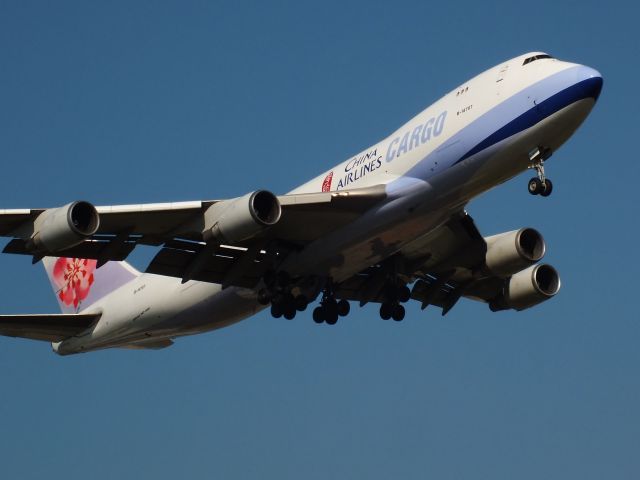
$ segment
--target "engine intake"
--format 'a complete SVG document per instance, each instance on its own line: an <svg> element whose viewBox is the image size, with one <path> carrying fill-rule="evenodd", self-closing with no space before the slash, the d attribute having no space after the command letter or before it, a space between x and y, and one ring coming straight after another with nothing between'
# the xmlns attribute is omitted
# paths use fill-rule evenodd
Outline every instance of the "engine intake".
<svg viewBox="0 0 640 480"><path fill-rule="evenodd" d="M545 264L541 264L532 266L514 275L509 279L501 296L489 304L492 311L508 309L523 310L529 308L545 301L556 295L560 289L561 283L558 273L551 265Z"/></svg>
<svg viewBox="0 0 640 480"><path fill-rule="evenodd" d="M59 208L47 209L38 216L34 222L34 233L29 242L34 250L45 253L53 253L65 250L81 243L87 238L96 233L100 224L98 212L92 204L85 201L76 201Z"/></svg>
<svg viewBox="0 0 640 480"><path fill-rule="evenodd" d="M281 206L276 196L271 192L264 190L259 190L237 198L215 203L204 213L204 221L205 227L203 233L205 240L212 240L222 243L237 243L257 236L277 223L281 216Z"/></svg>
<svg viewBox="0 0 640 480"><path fill-rule="evenodd" d="M532 228L521 228L523 229L503 233L485 238L487 245L487 250L485 260L486 265L489 271L494 275L503 277L507 277L516 273L531 265L536 263L542 259L546 250L546 244L541 234L536 230Z"/></svg>

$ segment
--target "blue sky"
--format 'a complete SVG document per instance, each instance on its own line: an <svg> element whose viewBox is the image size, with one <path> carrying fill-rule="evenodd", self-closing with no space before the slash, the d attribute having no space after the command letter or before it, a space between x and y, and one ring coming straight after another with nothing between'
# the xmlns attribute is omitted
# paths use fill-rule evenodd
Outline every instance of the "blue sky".
<svg viewBox="0 0 640 480"><path fill-rule="evenodd" d="M461 2L0 2L0 159L3 171L0 208L56 206L78 199L107 204L235 197L260 187L283 193L380 139L462 81L512 56L537 49L600 69L605 79L603 95L587 122L547 165L555 193L547 199L527 195L525 174L475 200L468 209L485 235L526 226L538 228L549 242L547 260L561 272L564 287L556 299L529 311L492 314L483 304L462 301L444 320L437 309L410 308L403 323L381 322L373 305L359 310L333 328L314 324L308 314L288 323L262 314L225 330L181 340L161 352L108 351L59 359L45 343L0 338L2 378L0 454L2 477L27 479L48 476L74 478L154 477L279 478L522 478L635 479L639 470L640 330L637 308L637 151L638 5L633 2ZM58 308L42 269L23 257L3 256L0 295L3 313L52 312ZM135 254L133 263L142 269L153 251Z"/></svg>

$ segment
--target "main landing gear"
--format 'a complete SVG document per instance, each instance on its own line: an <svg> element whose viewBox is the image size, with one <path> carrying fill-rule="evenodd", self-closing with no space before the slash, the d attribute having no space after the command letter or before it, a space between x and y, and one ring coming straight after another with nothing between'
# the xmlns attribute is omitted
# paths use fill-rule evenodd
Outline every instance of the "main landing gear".
<svg viewBox="0 0 640 480"><path fill-rule="evenodd" d="M301 294L294 296L291 292L290 279L286 272L279 272L276 274L268 274L265 279L269 288L261 289L258 293L258 302L263 305L271 304L271 313L273 317L278 318L283 317L291 321L295 317L297 312L302 312L307 308L309 301L306 296Z"/></svg>
<svg viewBox="0 0 640 480"><path fill-rule="evenodd" d="M274 318L284 317L288 320L295 318L297 312L303 312L307 307L308 301L304 295L293 296L291 293L277 296L271 301L271 313Z"/></svg>
<svg viewBox="0 0 640 480"><path fill-rule="evenodd" d="M553 185L551 181L545 176L544 163L552 154L551 149L547 148L537 147L529 153L529 158L531 163L528 168L537 170L537 176L530 179L528 183L528 190L531 195L539 195L546 197L552 193Z"/></svg>
<svg viewBox="0 0 640 480"><path fill-rule="evenodd" d="M344 317L348 315L350 311L350 305L348 301L344 299L337 301L332 290L330 283L322 292L322 298L319 306L314 309L313 314L313 320L317 323L325 322L330 325L336 324L339 317Z"/></svg>
<svg viewBox="0 0 640 480"><path fill-rule="evenodd" d="M303 291L308 294L312 291L318 292L320 285L316 284L315 290L302 288L298 286L294 288L292 279L284 272L265 275L265 287L258 291L257 298L258 302L265 306L270 305L271 314L275 318L284 318L291 320L300 312L305 311L311 300L303 293L292 293ZM400 323L405 317L405 308L402 304L408 301L411 295L411 290L404 282L397 278L393 277L388 279L381 293L383 301L380 307L380 317L384 320L392 319ZM350 312L350 303L345 299L337 300L333 283L331 279L327 279L322 287L320 304L313 311L313 320L319 324L324 323L335 325L340 317L346 317ZM312 298L318 294L313 293Z"/></svg>
<svg viewBox="0 0 640 480"><path fill-rule="evenodd" d="M276 273L268 273L265 277L266 288L260 290L257 296L258 302L263 305L271 305L270 312L275 319L283 317L288 320L295 318L296 314L305 310L310 302L309 298L301 293L294 295L293 281L285 271ZM336 324L339 317L347 316L350 311L350 304L346 299L336 300L332 282L328 279L322 291L322 298L320 304L313 312L313 318L316 323L321 323L325 322L330 325Z"/></svg>
<svg viewBox="0 0 640 480"><path fill-rule="evenodd" d="M403 284L391 284L386 287L385 300L381 305L380 310L380 317L384 320L392 319L399 322L403 320L405 316L405 307L400 303L404 303L408 301L411 293L409 288Z"/></svg>

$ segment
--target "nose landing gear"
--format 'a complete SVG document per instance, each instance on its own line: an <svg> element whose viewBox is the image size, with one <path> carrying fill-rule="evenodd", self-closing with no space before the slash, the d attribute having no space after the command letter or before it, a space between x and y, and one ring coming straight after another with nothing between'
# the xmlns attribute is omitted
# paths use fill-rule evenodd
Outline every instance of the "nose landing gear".
<svg viewBox="0 0 640 480"><path fill-rule="evenodd" d="M552 153L550 148L537 147L529 152L530 164L528 168L536 170L537 176L530 179L528 183L528 190L531 195L539 195L546 197L550 195L553 189L553 183L545 176L544 163L547 159L551 157Z"/></svg>

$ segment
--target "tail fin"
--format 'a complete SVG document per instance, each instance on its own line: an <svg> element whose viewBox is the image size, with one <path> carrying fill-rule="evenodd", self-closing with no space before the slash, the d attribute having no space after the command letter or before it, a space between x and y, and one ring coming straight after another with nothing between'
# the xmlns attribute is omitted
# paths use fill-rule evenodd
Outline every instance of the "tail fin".
<svg viewBox="0 0 640 480"><path fill-rule="evenodd" d="M126 262L107 262L98 269L96 260L89 259L45 257L42 261L57 298L62 313L76 313L88 307L95 302L141 274Z"/></svg>

